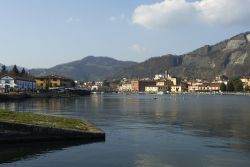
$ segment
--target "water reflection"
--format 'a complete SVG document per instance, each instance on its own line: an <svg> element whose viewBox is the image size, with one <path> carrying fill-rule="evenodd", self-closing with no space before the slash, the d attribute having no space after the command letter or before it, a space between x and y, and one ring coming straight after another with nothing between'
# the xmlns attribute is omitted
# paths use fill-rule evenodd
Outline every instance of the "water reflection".
<svg viewBox="0 0 250 167"><path fill-rule="evenodd" d="M103 95L78 98L52 99L32 99L20 102L8 102L0 103L0 107L18 111L28 111L70 117L83 118L91 121L106 132L106 142L101 148L97 146L93 145L92 150L101 150L100 153L105 155L105 159L101 158L101 162L106 160L112 161L114 157L121 163L130 164L127 166L182 166L188 163L189 166L221 166L234 166L240 164L243 166L249 166L250 150L250 118L249 103L250 97L239 96L195 95L174 95L158 96L158 100L154 100L155 95ZM90 163L85 163L81 161L81 163L91 167ZM90 149L85 152L83 150L81 154L89 153ZM92 166L101 166L96 162L97 164ZM93 153L94 158L97 153ZM122 153L118 153L122 150ZM130 158L124 158L125 156Z"/></svg>
<svg viewBox="0 0 250 167"><path fill-rule="evenodd" d="M0 103L0 108L8 109L16 111L27 111L50 114L61 115L66 115L74 117L86 117L92 119L108 118L113 121L114 125L117 121L122 124L135 123L140 123L151 126L165 125L165 129L169 130L171 128L174 130L184 128L198 136L209 137L217 136L220 137L233 137L246 140L250 139L250 123L249 98L245 97L241 99L237 97L206 96L159 96L157 100L152 100L153 96L143 96L95 96L83 98L44 99L32 99L20 102L18 101ZM107 120L109 124L111 121Z"/></svg>
<svg viewBox="0 0 250 167"><path fill-rule="evenodd" d="M58 142L46 142L30 143L10 144L0 144L0 164L9 163L26 159L32 159L43 154L45 154L57 151L63 150L69 147L77 146L85 144L90 144L95 142L91 141L72 141L64 142L60 141ZM103 142L101 141L94 141L97 142Z"/></svg>

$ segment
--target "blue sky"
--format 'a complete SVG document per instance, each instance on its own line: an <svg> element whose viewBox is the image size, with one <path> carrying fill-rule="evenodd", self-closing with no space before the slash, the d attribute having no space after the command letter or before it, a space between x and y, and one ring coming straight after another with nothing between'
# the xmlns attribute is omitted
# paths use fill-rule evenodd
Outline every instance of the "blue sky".
<svg viewBox="0 0 250 167"><path fill-rule="evenodd" d="M0 62L7 65L16 64L30 68L51 67L55 65L81 59L89 55L112 57L121 60L143 61L151 57L160 56L166 54L182 54L193 50L206 44L213 44L242 32L249 31L250 24L248 8L250 4L250 0L203 0L199 1L185 0L105 0L10 0L0 0Z"/></svg>

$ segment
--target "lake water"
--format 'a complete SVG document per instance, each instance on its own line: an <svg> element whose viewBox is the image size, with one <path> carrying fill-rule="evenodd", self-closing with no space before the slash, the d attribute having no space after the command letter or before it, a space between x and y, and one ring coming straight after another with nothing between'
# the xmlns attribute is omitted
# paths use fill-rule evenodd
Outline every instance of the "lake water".
<svg viewBox="0 0 250 167"><path fill-rule="evenodd" d="M29 144L0 145L0 166L31 167L49 166L58 167L81 167L85 166L92 167L152 167L197 167L228 167L233 166L246 167L250 167L250 97L244 96L195 95L169 95L159 96L155 99L156 95L92 95L88 97L56 99L30 99L23 101L8 102L0 103L0 108L8 109L18 111L27 111L45 114L86 119L95 124L106 132L106 142L85 144L73 142L64 142Z"/></svg>

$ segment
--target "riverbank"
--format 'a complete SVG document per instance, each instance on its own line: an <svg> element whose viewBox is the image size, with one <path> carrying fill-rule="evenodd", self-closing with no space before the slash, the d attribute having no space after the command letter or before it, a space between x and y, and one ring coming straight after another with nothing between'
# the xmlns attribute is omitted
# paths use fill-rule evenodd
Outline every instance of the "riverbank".
<svg viewBox="0 0 250 167"><path fill-rule="evenodd" d="M45 141L60 141L77 140L81 140L84 142L89 141L87 142L94 141L105 141L105 133L100 129L96 127L92 124L86 121L79 119L67 118L52 116L35 114L23 112L17 112L2 110L0 110L0 143L17 143L22 142Z"/></svg>

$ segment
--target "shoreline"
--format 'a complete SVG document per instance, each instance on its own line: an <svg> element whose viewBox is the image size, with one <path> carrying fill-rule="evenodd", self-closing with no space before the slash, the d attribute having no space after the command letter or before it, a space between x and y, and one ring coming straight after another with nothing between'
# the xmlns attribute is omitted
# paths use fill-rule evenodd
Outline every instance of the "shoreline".
<svg viewBox="0 0 250 167"><path fill-rule="evenodd" d="M22 100L36 98L64 98L81 97L90 96L91 94L82 95L72 94L65 94L51 93L43 93L39 94L35 93L31 94L24 93L6 94L1 93L0 96L0 102L3 102L15 100ZM231 96L250 96L250 92L187 92L173 93L169 93L159 94L155 93L137 92L121 92L115 93L111 92L113 93L102 93L99 95L108 94L113 94L132 95L155 95L159 96L170 95L212 95ZM97 94L93 94L91 95L95 95Z"/></svg>
<svg viewBox="0 0 250 167"><path fill-rule="evenodd" d="M170 95L223 95L221 96L225 95L240 96L250 96L250 92L188 92L172 93L168 93L160 94L154 93L138 92L121 92L117 94L130 95L155 95L159 96Z"/></svg>

